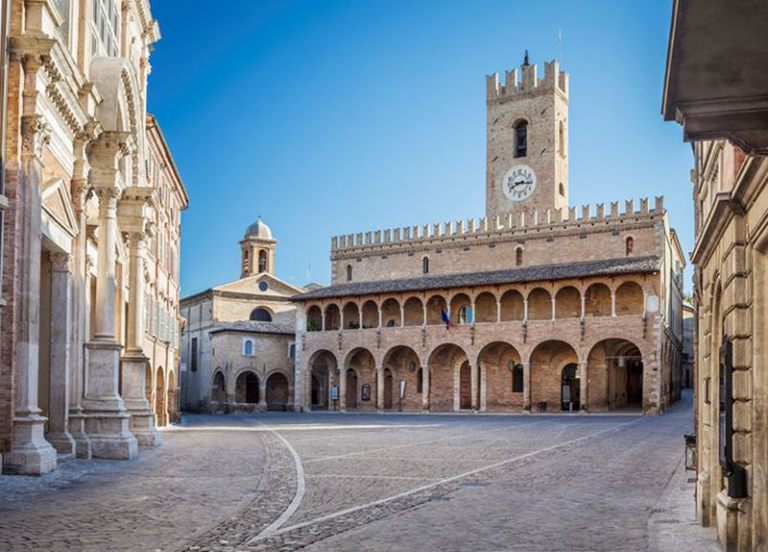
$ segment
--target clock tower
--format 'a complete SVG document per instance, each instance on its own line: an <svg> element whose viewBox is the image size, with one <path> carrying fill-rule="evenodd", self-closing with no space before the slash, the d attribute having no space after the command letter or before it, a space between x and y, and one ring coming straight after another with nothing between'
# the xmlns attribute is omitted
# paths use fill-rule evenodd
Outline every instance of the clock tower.
<svg viewBox="0 0 768 552"><path fill-rule="evenodd" d="M568 208L568 74L560 72L557 60L545 64L544 79L537 78L537 65L529 64L527 51L521 70L522 79L518 81L518 69L507 71L502 85L497 73L487 77L487 150L486 173L486 216L490 218L525 213L528 218L533 211Z"/></svg>

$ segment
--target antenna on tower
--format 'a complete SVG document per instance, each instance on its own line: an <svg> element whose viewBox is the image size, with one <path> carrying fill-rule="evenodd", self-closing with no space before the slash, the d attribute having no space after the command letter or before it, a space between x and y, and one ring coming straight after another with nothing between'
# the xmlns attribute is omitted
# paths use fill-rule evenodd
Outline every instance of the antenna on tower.
<svg viewBox="0 0 768 552"><path fill-rule="evenodd" d="M559 57L559 61L561 66L563 65L563 61L562 40L562 29L558 29L558 41Z"/></svg>
<svg viewBox="0 0 768 552"><path fill-rule="evenodd" d="M529 50L525 49L524 61L523 66L529 66L529 56L528 51Z"/></svg>

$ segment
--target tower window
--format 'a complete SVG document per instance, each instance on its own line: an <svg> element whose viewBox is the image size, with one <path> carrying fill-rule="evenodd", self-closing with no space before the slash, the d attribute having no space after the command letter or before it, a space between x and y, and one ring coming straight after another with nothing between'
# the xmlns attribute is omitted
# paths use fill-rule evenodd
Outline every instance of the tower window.
<svg viewBox="0 0 768 552"><path fill-rule="evenodd" d="M265 272L269 271L268 270L267 252L264 250L260 250L258 256L258 269L259 273Z"/></svg>
<svg viewBox="0 0 768 552"><path fill-rule="evenodd" d="M523 263L523 249L521 248L517 248L516 251L516 255L515 262L516 266L521 266Z"/></svg>
<svg viewBox="0 0 768 552"><path fill-rule="evenodd" d="M522 119L514 125L515 137L515 142L514 157L518 158L527 156L527 129L528 123Z"/></svg>
<svg viewBox="0 0 768 552"><path fill-rule="evenodd" d="M625 250L626 256L630 256L633 252L634 248L634 241L632 237L628 237L626 240L625 245Z"/></svg>
<svg viewBox="0 0 768 552"><path fill-rule="evenodd" d="M559 185L559 195L564 197L565 195L564 183L563 185L562 181Z"/></svg>
<svg viewBox="0 0 768 552"><path fill-rule="evenodd" d="M429 258L425 256L422 260L422 266L423 274L428 274L429 272Z"/></svg>
<svg viewBox="0 0 768 552"><path fill-rule="evenodd" d="M565 146L565 140L564 125L561 120L559 123L559 152L562 158L566 157Z"/></svg>
<svg viewBox="0 0 768 552"><path fill-rule="evenodd" d="M347 282L352 281L352 266L350 265L346 265L346 280L349 281Z"/></svg>

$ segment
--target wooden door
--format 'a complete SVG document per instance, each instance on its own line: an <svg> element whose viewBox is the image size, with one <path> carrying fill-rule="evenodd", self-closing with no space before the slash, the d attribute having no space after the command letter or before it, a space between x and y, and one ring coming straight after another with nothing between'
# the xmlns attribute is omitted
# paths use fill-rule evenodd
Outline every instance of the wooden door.
<svg viewBox="0 0 768 552"><path fill-rule="evenodd" d="M392 409L393 403L393 377L391 371L386 370L384 380L384 409Z"/></svg>
<svg viewBox="0 0 768 552"><path fill-rule="evenodd" d="M357 408L357 376L355 371L351 369L347 371L346 392L346 408Z"/></svg>
<svg viewBox="0 0 768 552"><path fill-rule="evenodd" d="M464 410L468 410L472 408L471 399L471 370L469 364L465 362L460 369L460 409Z"/></svg>

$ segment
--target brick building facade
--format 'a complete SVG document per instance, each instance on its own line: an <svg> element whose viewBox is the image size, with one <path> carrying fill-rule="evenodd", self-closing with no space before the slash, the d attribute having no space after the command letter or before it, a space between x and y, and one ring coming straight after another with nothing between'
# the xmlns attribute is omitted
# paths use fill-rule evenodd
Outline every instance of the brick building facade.
<svg viewBox="0 0 768 552"><path fill-rule="evenodd" d="M8 49L4 67L3 166L4 182L2 280L3 303L0 333L0 447L5 473L38 474L52 470L61 456L127 459L137 455L138 446L157 444L155 425L167 423L167 403L173 381L175 338L178 321L178 268L179 236L179 211L186 207L187 197L157 123L145 113L150 47L160 36L147 0L13 0L2 3ZM145 324L146 306L163 302L159 323ZM161 371L155 371L161 348L166 350ZM156 397L154 410L147 397L148 382Z"/></svg>
<svg viewBox="0 0 768 552"><path fill-rule="evenodd" d="M678 397L681 381L683 255L660 198L577 208L568 206L568 77L555 62L547 63L542 80L526 55L520 83L516 71L508 71L503 85L496 74L487 78L488 133L487 138L486 217L338 236L331 243L332 285L293 297L297 305L295 389L297 407L373 410L485 411L572 410L596 411L633 408L652 414L660 412Z"/></svg>

